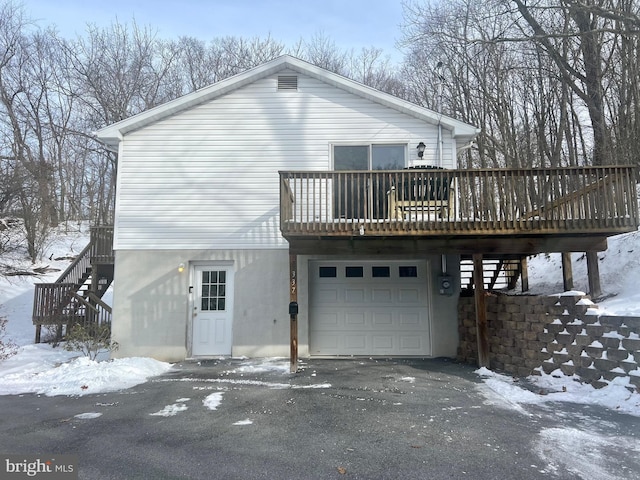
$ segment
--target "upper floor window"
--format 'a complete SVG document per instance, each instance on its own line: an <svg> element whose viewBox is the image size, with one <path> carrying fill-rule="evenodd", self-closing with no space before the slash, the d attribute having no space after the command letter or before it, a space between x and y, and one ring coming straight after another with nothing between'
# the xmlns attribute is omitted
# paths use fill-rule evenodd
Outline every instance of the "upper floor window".
<svg viewBox="0 0 640 480"><path fill-rule="evenodd" d="M333 145L333 156L334 170L392 170L403 169L406 165L406 145L402 144L372 144L368 145Z"/></svg>

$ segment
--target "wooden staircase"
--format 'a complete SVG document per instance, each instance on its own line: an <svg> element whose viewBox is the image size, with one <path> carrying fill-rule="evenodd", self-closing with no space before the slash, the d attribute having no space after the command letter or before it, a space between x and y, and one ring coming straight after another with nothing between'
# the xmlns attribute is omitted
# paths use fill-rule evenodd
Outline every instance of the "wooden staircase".
<svg viewBox="0 0 640 480"><path fill-rule="evenodd" d="M32 320L36 328L35 342L40 343L42 325L56 325L58 338L62 337L62 327L66 325L67 330L75 323L100 325L111 322L111 307L102 301L102 297L113 281L114 272L113 235L113 226L91 227L90 242L54 283L35 284L34 304Z"/></svg>
<svg viewBox="0 0 640 480"><path fill-rule="evenodd" d="M511 256L498 256L494 257L484 257L483 262L484 286L487 291L503 289L514 289L522 273L522 258ZM469 291L473 290L473 261L469 258L463 256L461 260L461 287L462 291Z"/></svg>

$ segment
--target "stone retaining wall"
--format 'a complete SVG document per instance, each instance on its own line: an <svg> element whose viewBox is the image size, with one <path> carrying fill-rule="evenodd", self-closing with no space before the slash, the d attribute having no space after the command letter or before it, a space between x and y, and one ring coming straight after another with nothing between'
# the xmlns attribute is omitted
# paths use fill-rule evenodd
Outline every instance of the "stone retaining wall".
<svg viewBox="0 0 640 480"><path fill-rule="evenodd" d="M490 368L520 376L561 371L567 375L577 375L583 381L600 388L617 377L628 377L629 383L640 391L640 317L606 316L585 296L577 292L568 292L562 295L550 296L488 295L486 299L490 350ZM458 360L470 363L477 363L477 341L474 297L461 297L459 303L459 326L460 342L458 350Z"/></svg>

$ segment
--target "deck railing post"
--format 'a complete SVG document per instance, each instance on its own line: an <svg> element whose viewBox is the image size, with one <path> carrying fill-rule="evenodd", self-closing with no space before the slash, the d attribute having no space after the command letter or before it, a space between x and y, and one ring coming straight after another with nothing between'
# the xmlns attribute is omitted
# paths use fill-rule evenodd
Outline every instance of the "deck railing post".
<svg viewBox="0 0 640 480"><path fill-rule="evenodd" d="M598 256L596 251L590 251L586 252L588 276L589 289L589 293L592 299L596 300L602 295L599 272Z"/></svg>
<svg viewBox="0 0 640 480"><path fill-rule="evenodd" d="M474 254L473 259L474 271L473 269L474 289L475 306L476 314L476 325L478 352L478 367L490 367L489 346L489 334L487 320L486 302L484 286L483 254Z"/></svg>
<svg viewBox="0 0 640 480"><path fill-rule="evenodd" d="M563 283L564 291L569 291L574 288L573 279L571 257L571 252L562 252L561 257L562 268L563 276Z"/></svg>
<svg viewBox="0 0 640 480"><path fill-rule="evenodd" d="M297 255L290 252L289 255L289 274L290 283L289 287L290 293L289 314L290 318L290 373L297 373L298 355L298 328L297 324L298 308L298 290L297 267Z"/></svg>

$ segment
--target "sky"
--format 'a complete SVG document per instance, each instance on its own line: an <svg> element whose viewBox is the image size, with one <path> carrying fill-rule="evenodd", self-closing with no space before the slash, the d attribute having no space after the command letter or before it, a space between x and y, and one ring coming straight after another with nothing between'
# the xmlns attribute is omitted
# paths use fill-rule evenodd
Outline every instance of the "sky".
<svg viewBox="0 0 640 480"><path fill-rule="evenodd" d="M218 0L112 0L108 2L98 2L83 0L23 0L25 11L42 27L55 25L63 37L70 38L84 33L88 24L107 26L117 19L120 23L129 23L134 19L139 26L148 26L156 30L160 38L176 38L180 36L190 36L205 40L223 36L262 37L270 36L288 46L292 45L302 38L308 40L319 33L333 41L340 49L359 49L374 46L382 49L392 57L400 58L395 46L401 35L400 27L403 22L402 0Z"/></svg>

